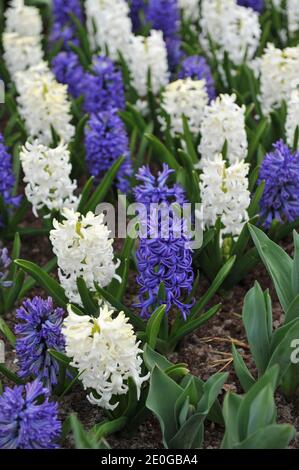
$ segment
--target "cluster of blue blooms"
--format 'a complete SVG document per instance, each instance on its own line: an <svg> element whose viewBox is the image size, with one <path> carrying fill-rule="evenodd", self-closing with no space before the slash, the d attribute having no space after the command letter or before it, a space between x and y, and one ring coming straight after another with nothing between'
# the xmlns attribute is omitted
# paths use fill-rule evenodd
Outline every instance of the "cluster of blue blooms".
<svg viewBox="0 0 299 470"><path fill-rule="evenodd" d="M256 11L258 12L262 12L264 8L264 0L239 0L237 1L238 5L251 8Z"/></svg>
<svg viewBox="0 0 299 470"><path fill-rule="evenodd" d="M13 173L12 164L12 160L11 156L8 151L7 147L5 145L3 136L0 132L0 172L1 176L0 181L0 198L2 198L3 202L6 206L18 206L20 202L20 196L13 195L13 193L15 182L15 178ZM1 223L1 217L0 219L0 225Z"/></svg>
<svg viewBox="0 0 299 470"><path fill-rule="evenodd" d="M183 60L181 64L179 73L177 78L183 79L189 77L195 80L200 80L204 79L206 83L206 87L207 91L210 101L216 98L215 83L211 71L210 67L207 62L205 58L201 56L190 56Z"/></svg>
<svg viewBox="0 0 299 470"><path fill-rule="evenodd" d="M73 20L71 14L75 17L81 22L83 22L83 12L80 0L53 0L52 4L53 18L52 31L51 29L50 41L53 43L58 42L62 42L64 49L69 49L69 43L78 44L77 34L75 22Z"/></svg>
<svg viewBox="0 0 299 470"><path fill-rule="evenodd" d="M52 386L57 384L57 380L59 369L57 361L49 354L48 350L53 349L60 352L64 352L65 343L61 328L65 312L62 308L54 308L52 299L49 297L46 301L39 297L34 297L32 300L28 299L24 301L21 307L17 311L16 317L19 322L14 329L17 337L16 346L16 353L18 361L19 371L19 377L28 379L32 377L37 378L51 391Z"/></svg>
<svg viewBox="0 0 299 470"><path fill-rule="evenodd" d="M173 172L164 163L163 168L156 178L152 173L149 168L145 166L140 169L137 175L138 185L134 190L136 202L141 203L147 208L146 220L140 215L141 223L146 226L144 235L141 239L136 255L138 264L138 272L137 281L140 287L139 294L139 303L135 306L141 309L141 316L148 319L158 305L166 303L167 312L173 307L177 308L185 320L189 314L193 302L185 303L182 298L186 298L191 291L194 281L194 275L192 267L192 255L188 244L189 240L183 229L182 221L177 221L175 213L171 211L170 205L175 203L181 206L186 202L185 194L181 186L177 184L170 186L166 183ZM165 205L165 210L169 217L169 224L167 228L167 233L163 232L165 228L163 210L155 213L155 208L152 204ZM165 290L165 298L159 298L159 289L162 282ZM156 232L155 238L151 235Z"/></svg>
<svg viewBox="0 0 299 470"><path fill-rule="evenodd" d="M49 391L44 387L40 381L36 380L30 383L12 388L6 387L2 395L0 395L0 449L54 449L58 447L57 443L61 430L61 424L58 418L58 408L57 404L53 402L49 402Z"/></svg>
<svg viewBox="0 0 299 470"><path fill-rule="evenodd" d="M273 145L274 150L266 155L262 163L259 175L259 183L265 180L265 189L260 203L261 209L261 217L266 228L269 228L274 220L282 222L291 222L295 220L299 217L299 152L292 152L290 148L281 140Z"/></svg>

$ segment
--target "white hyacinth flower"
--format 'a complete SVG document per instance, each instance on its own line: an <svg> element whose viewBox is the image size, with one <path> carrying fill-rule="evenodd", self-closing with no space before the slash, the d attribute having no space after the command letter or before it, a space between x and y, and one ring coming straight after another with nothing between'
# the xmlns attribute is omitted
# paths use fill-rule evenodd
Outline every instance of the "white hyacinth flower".
<svg viewBox="0 0 299 470"><path fill-rule="evenodd" d="M126 0L86 0L85 7L87 22L87 27L91 43L95 49L99 47L104 53L107 48L109 55L113 60L117 60L119 51L126 59L128 51L129 42L132 31L132 23L129 15L130 10Z"/></svg>
<svg viewBox="0 0 299 470"><path fill-rule="evenodd" d="M299 127L299 90L297 89L292 92L290 100L288 101L287 114L285 130L286 129L287 142L289 146L293 149L295 136L296 128ZM298 151L299 149L299 141L298 143Z"/></svg>
<svg viewBox="0 0 299 470"><path fill-rule="evenodd" d="M162 94L162 100L161 107L170 117L170 129L173 136L183 133L183 115L187 118L190 130L192 134L196 135L200 132L200 127L203 117L205 107L208 103L209 99L206 89L205 80L194 80L190 78L178 80L167 85ZM164 117L159 117L160 121L164 130L166 127L166 123Z"/></svg>
<svg viewBox="0 0 299 470"><path fill-rule="evenodd" d="M200 177L200 186L203 209L203 221L205 229L216 225L217 218L220 218L223 226L221 233L223 238L227 235L234 237L239 237L244 225L248 220L248 214L247 210L250 204L250 193L248 189L249 184L248 179L249 165L243 162L237 162L227 167L222 155L218 154L211 160L207 162Z"/></svg>
<svg viewBox="0 0 299 470"><path fill-rule="evenodd" d="M43 60L43 52L41 46L40 38L37 36L21 36L16 33L3 33L2 40L3 38L3 44L4 52L3 57L7 68L13 79L14 79L16 73L20 71L25 71L29 68L38 64Z"/></svg>
<svg viewBox="0 0 299 470"><path fill-rule="evenodd" d="M20 114L24 120L27 131L30 136L39 140L43 145L48 145L52 142L52 138L51 125L57 134L64 142L68 143L74 135L75 131L74 127L71 123L71 105L68 99L67 86L57 82L53 74L49 69L46 63L43 62L38 65L21 72L15 73L15 81L18 94L17 101Z"/></svg>
<svg viewBox="0 0 299 470"><path fill-rule="evenodd" d="M22 36L36 36L40 37L42 30L42 23L41 16L39 12L38 8L24 5L24 0L13 0L10 4L9 8L6 9L5 14L6 21L5 24L5 32L16 33Z"/></svg>
<svg viewBox="0 0 299 470"><path fill-rule="evenodd" d="M261 61L261 94L260 99L263 113L267 115L272 111L278 108L282 105L282 101L288 102L292 93L297 87L299 83L299 46L286 48L283 50L275 48L273 44L268 44Z"/></svg>
<svg viewBox="0 0 299 470"><path fill-rule="evenodd" d="M141 369L142 361L141 356L143 352L139 347L132 325L128 322L128 318L121 312L113 318L113 312L105 302L99 309L99 316L95 318L87 315L83 316L76 315L69 306L68 315L64 321L63 330L66 341L66 354L72 358L71 365L81 373L80 378L85 389L94 389L86 398L93 404L109 410L114 410L119 404L112 399L128 393L128 379L132 378L136 385L139 400L142 383L148 379L150 374L141 378Z"/></svg>
<svg viewBox="0 0 299 470"><path fill-rule="evenodd" d="M50 237L53 247L53 252L58 257L59 275L60 283L65 290L67 296L71 302L81 304L76 282L78 278L83 278L87 286L91 291L95 291L95 283L102 287L109 285L113 278L120 279L116 274L116 270L119 265L119 260L114 264L113 239L109 239L110 232L105 223L103 214L96 215L90 212L84 216L79 213L69 209L64 209L62 213L65 219L61 224L55 219L53 223L54 228L50 233Z"/></svg>
<svg viewBox="0 0 299 470"><path fill-rule="evenodd" d="M202 30L200 40L207 53L210 49L209 36L218 49L216 52L219 62L222 62L225 51L231 60L236 66L242 64L244 60L250 61L253 57L260 43L261 29L259 22L259 14L252 9L243 7L238 5L236 0L202 0L200 25Z"/></svg>
<svg viewBox="0 0 299 470"><path fill-rule="evenodd" d="M299 5L298 0L287 0L286 9L287 9L288 25L288 29L291 36L293 36L298 32L299 28Z"/></svg>
<svg viewBox="0 0 299 470"><path fill-rule="evenodd" d="M216 154L221 153L226 141L227 143L227 157L230 163L234 163L239 160L243 160L247 157L248 145L245 123L245 114L246 110L245 106L240 107L236 102L236 95L222 94L213 101L210 105L205 108L200 130L201 134L201 142L198 149L201 156L201 166L205 165L206 161L213 159Z"/></svg>
<svg viewBox="0 0 299 470"><path fill-rule="evenodd" d="M194 22L198 21L200 12L199 5L199 0L178 0L178 3L179 7L183 12L185 19Z"/></svg>
<svg viewBox="0 0 299 470"><path fill-rule="evenodd" d="M26 183L25 192L27 198L33 207L33 212L37 217L39 210L46 208L50 211L54 210L60 211L65 207L72 208L76 208L78 204L78 198L73 194L77 187L76 182L71 180L70 176L72 168L70 161L70 153L65 145L61 143L58 147L54 148L47 147L36 141L32 143L27 142L20 152L20 158L24 174L24 182Z"/></svg>
<svg viewBox="0 0 299 470"><path fill-rule="evenodd" d="M128 64L131 74L133 86L141 98L146 97L148 92L148 73L150 69L152 91L154 95L158 94L163 86L165 86L169 81L169 76L167 56L167 51L162 32L160 31L152 30L148 37L130 35L130 46L128 60Z"/></svg>

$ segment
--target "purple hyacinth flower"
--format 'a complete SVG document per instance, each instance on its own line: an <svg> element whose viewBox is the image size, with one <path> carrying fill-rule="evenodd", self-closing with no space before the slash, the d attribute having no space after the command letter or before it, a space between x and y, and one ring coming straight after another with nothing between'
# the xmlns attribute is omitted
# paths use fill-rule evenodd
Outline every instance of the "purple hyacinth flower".
<svg viewBox="0 0 299 470"><path fill-rule="evenodd" d="M256 11L260 13L263 11L264 7L264 0L237 0L238 5L251 8Z"/></svg>
<svg viewBox="0 0 299 470"><path fill-rule="evenodd" d="M125 99L124 86L121 72L116 67L112 61L108 58L103 56L99 56L94 61L92 73L87 73L85 76L84 91L85 102L84 100L84 111L90 114L102 112L114 108L122 111L125 107Z"/></svg>
<svg viewBox="0 0 299 470"><path fill-rule="evenodd" d="M55 75L58 82L68 85L68 91L75 99L84 93L85 85L85 72L82 66L79 61L78 56L74 52L68 51L61 51L52 61L52 69Z"/></svg>
<svg viewBox="0 0 299 470"><path fill-rule="evenodd" d="M57 443L61 430L61 424L58 418L58 407L57 403L49 402L49 391L37 380L30 383L12 388L6 387L2 395L0 395L0 449L54 449L59 447Z"/></svg>
<svg viewBox="0 0 299 470"><path fill-rule="evenodd" d="M291 222L299 218L299 152L292 152L290 148L281 140L273 145L274 150L267 154L262 163L259 175L259 183L265 180L265 186L263 195L260 202L261 211L260 215L266 228L269 228L274 220L281 222Z"/></svg>
<svg viewBox="0 0 299 470"><path fill-rule="evenodd" d="M122 156L127 158L121 167L117 176L117 186L121 192L126 194L129 189L129 180L132 174L131 160L130 157L128 136L123 122L117 113L117 109L111 109L103 112L91 115L86 127L85 134L86 161L89 173L95 177L96 181L100 180L110 168L117 159Z"/></svg>
<svg viewBox="0 0 299 470"><path fill-rule="evenodd" d="M183 79L189 77L193 79L198 80L205 79L207 92L209 96L209 100L212 101L216 96L215 87L215 83L212 75L211 70L205 58L201 56L195 56L191 56L186 58L181 64L181 70L179 71L178 78Z"/></svg>
<svg viewBox="0 0 299 470"><path fill-rule="evenodd" d="M8 206L12 206L16 207L20 204L21 196L14 196L13 191L15 183L15 178L13 172L12 163L12 159L4 142L4 138L0 132L0 172L1 176L0 181L0 196L2 199L4 204ZM0 226L1 224L1 218L0 220Z"/></svg>
<svg viewBox="0 0 299 470"><path fill-rule="evenodd" d="M147 209L147 215L146 220L140 215L140 223L147 228L142 236L136 253L138 270L137 282L140 286L139 293L139 302L135 306L141 309L141 316L148 319L158 305L165 303L167 312L174 307L178 309L185 321L194 302L185 303L183 299L191 292L194 281L194 275L192 267L192 257L189 245L190 238L186 235L184 220L177 217L168 207L173 203L182 206L186 201L184 192L180 185L175 184L171 186L166 182L173 171L163 164L163 169L155 179L148 167L143 167L139 170L137 178L140 183L134 190L136 202L145 205ZM160 284L164 283L165 293L165 299L158 299ZM163 208L158 211L157 204Z"/></svg>
<svg viewBox="0 0 299 470"><path fill-rule="evenodd" d="M146 4L146 0L128 0L128 1L130 8L130 15L132 22L133 30L135 33L138 32L142 25L141 23L140 16L141 12L145 11Z"/></svg>
<svg viewBox="0 0 299 470"><path fill-rule="evenodd" d="M53 385L57 384L57 378L59 371L59 366L57 362L48 352L49 349L54 349L60 352L64 352L65 342L61 329L65 311L61 308L54 308L52 299L50 297L46 300L35 296L32 300L28 299L24 301L21 307L17 311L16 317L19 321L15 328L17 338L16 343L16 352L19 368L19 376L23 378L27 378L32 376L37 378L44 383L50 390Z"/></svg>
<svg viewBox="0 0 299 470"><path fill-rule="evenodd" d="M167 47L169 66L172 71L178 64L181 57L181 41L179 32L180 28L180 12L177 0L149 0L146 10L146 19L150 24L153 29L160 30L163 32L163 36Z"/></svg>
<svg viewBox="0 0 299 470"><path fill-rule="evenodd" d="M10 287L13 283L10 281L6 280L9 273L9 268L11 264L11 258L9 257L7 248L3 247L5 248L0 248L0 287L5 288Z"/></svg>
<svg viewBox="0 0 299 470"><path fill-rule="evenodd" d="M50 36L50 43L54 43L58 41L62 41L64 49L68 49L68 43L71 42L78 45L77 33L75 25L71 18L70 13L76 17L82 24L84 20L83 12L80 0L53 0L52 4L53 22L52 28Z"/></svg>

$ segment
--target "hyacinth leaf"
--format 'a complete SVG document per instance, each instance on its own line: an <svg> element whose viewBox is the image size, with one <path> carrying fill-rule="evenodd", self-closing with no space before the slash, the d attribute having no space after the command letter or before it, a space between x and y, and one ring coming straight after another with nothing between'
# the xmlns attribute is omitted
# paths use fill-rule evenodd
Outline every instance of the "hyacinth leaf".
<svg viewBox="0 0 299 470"><path fill-rule="evenodd" d="M87 34L86 30L83 26L81 22L73 13L69 12L69 15L76 28L81 47L90 64L91 64L92 60L92 54Z"/></svg>
<svg viewBox="0 0 299 470"><path fill-rule="evenodd" d="M195 304L191 311L191 318L193 318L202 310L218 291L221 286L231 271L234 265L236 258L235 256L232 256L224 265L220 270L213 281L211 285L206 292L202 297L199 302Z"/></svg>
<svg viewBox="0 0 299 470"><path fill-rule="evenodd" d="M289 323L290 322L295 319L299 318L299 293L294 299L289 306L288 310L286 311L285 318L285 324Z"/></svg>
<svg viewBox="0 0 299 470"><path fill-rule="evenodd" d="M186 143L187 148L187 152L190 156L194 164L198 163L198 157L193 141L192 135L189 127L188 120L185 115L182 116L184 135L184 139Z"/></svg>
<svg viewBox="0 0 299 470"><path fill-rule="evenodd" d="M143 135L147 126L147 125L140 112L138 112L136 108L131 103L127 101L126 104L127 109L130 111L134 125L135 128L137 128L141 136L142 135Z"/></svg>
<svg viewBox="0 0 299 470"><path fill-rule="evenodd" d="M93 300L92 294L87 287L85 280L82 278L77 278L77 281L76 281L79 294L83 305L85 310L88 315L95 315L98 311L98 307L97 303Z"/></svg>
<svg viewBox="0 0 299 470"><path fill-rule="evenodd" d="M97 440L100 440L110 435L120 431L126 426L128 419L125 415L114 420L108 421L108 420L104 422L97 424L92 428L92 432Z"/></svg>
<svg viewBox="0 0 299 470"><path fill-rule="evenodd" d="M195 413L183 424L175 435L169 442L169 448L174 449L198 449L202 447L203 438L204 434L204 428L203 423L206 417L206 416L200 413Z"/></svg>
<svg viewBox="0 0 299 470"><path fill-rule="evenodd" d="M68 367L69 366L71 362L71 358L68 357L64 354L60 352L53 349L49 349L48 351L50 355L54 358L60 363L64 366Z"/></svg>
<svg viewBox="0 0 299 470"><path fill-rule="evenodd" d="M268 238L264 232L256 227L249 225L249 228L254 242L261 258L273 282L279 299L283 309L286 312L294 297L291 280L292 276L293 261L283 249Z"/></svg>
<svg viewBox="0 0 299 470"><path fill-rule="evenodd" d="M268 121L266 117L262 118L259 124L249 145L248 154L248 161L250 162L252 159L258 148L258 146L262 138L268 127Z"/></svg>
<svg viewBox="0 0 299 470"><path fill-rule="evenodd" d="M232 353L234 361L234 369L244 391L246 392L255 384L255 380L248 369L242 357L239 353L234 345L232 345Z"/></svg>
<svg viewBox="0 0 299 470"><path fill-rule="evenodd" d="M166 305L162 305L156 309L151 316L148 322L147 321L146 332L146 341L151 348L155 349L161 326L162 321L165 315L166 307Z"/></svg>
<svg viewBox="0 0 299 470"><path fill-rule="evenodd" d="M248 432L255 432L261 425L265 426L274 423L276 416L276 412L273 395L279 380L279 367L275 365L265 373L262 377L246 394L240 405L237 415L238 429L240 441L244 440L248 436Z"/></svg>
<svg viewBox="0 0 299 470"><path fill-rule="evenodd" d="M26 294L29 291L36 285L36 281L35 279L30 277L24 283L21 291L19 295L19 298L23 298ZM54 257L43 267L43 271L47 273L49 273L55 268L57 264L57 260L56 257Z"/></svg>
<svg viewBox="0 0 299 470"><path fill-rule="evenodd" d="M80 201L78 207L78 212L82 213L84 207L87 202L90 195L92 191L94 182L94 178L92 175L85 184L81 193Z"/></svg>
<svg viewBox="0 0 299 470"><path fill-rule="evenodd" d="M4 298L4 303L5 311L8 312L12 309L16 301L20 296L20 292L21 292L25 277L25 275L24 271L20 270L14 277L14 278L12 286L8 289Z"/></svg>
<svg viewBox="0 0 299 470"><path fill-rule="evenodd" d="M291 351L290 346L294 340L299 339L299 319L296 319L286 325L288 327L287 331L283 326L283 333L282 338L275 349L274 349L268 365L268 369L275 364L278 364L280 368L280 374L279 378L282 380L290 367L292 366L291 359ZM298 384L298 371L299 367L297 366L294 370L294 386L289 382L289 394L293 394ZM274 334L273 340L277 340ZM289 377L288 381L291 382Z"/></svg>
<svg viewBox="0 0 299 470"><path fill-rule="evenodd" d="M234 447L234 449L285 449L293 438L295 437L296 431L294 427L290 425L286 424L273 424L258 430L242 442Z"/></svg>
<svg viewBox="0 0 299 470"><path fill-rule="evenodd" d="M37 284L44 288L55 300L57 304L65 309L67 308L68 300L65 294L64 290L57 281L56 281L51 277L42 269L32 262L20 259L16 259L15 263L36 280Z"/></svg>
<svg viewBox="0 0 299 470"><path fill-rule="evenodd" d="M118 312L123 311L127 317L128 317L135 328L139 331L144 331L146 327L146 325L144 321L139 317L132 312L117 299L111 294L106 290L102 289L99 285L95 283L95 287L100 296L110 303Z"/></svg>
<svg viewBox="0 0 299 470"><path fill-rule="evenodd" d="M10 381L16 384L17 385L21 385L25 384L25 381L23 380L11 371L4 366L4 364L0 364L0 374L2 374Z"/></svg>
<svg viewBox="0 0 299 470"><path fill-rule="evenodd" d="M67 384L62 392L59 396L60 400L61 399L69 393L69 392L78 381L80 377L83 373L85 371L80 371L82 372L78 372L72 380Z"/></svg>
<svg viewBox="0 0 299 470"><path fill-rule="evenodd" d="M75 414L70 415L70 421L69 426L72 431L74 437L76 449L109 449L109 446L104 439L98 440L95 435L91 432L89 433L85 431L82 425Z"/></svg>
<svg viewBox="0 0 299 470"><path fill-rule="evenodd" d="M16 338L14 334L5 321L1 316L0 319L0 330L7 340L8 340L12 347L15 347L16 339Z"/></svg>
<svg viewBox="0 0 299 470"><path fill-rule="evenodd" d="M148 396L146 404L147 408L153 412L159 420L163 437L163 443L166 448L168 448L168 444L173 435L178 431L178 428L175 416L173 411L175 403L182 393L182 388L162 371L159 367L155 366L152 372Z"/></svg>
<svg viewBox="0 0 299 470"><path fill-rule="evenodd" d="M299 133L299 126L297 125L295 130L294 137L293 150L292 148L293 152L296 152L298 149Z"/></svg>
<svg viewBox="0 0 299 470"><path fill-rule="evenodd" d="M173 365L171 362L166 359L166 357L153 350L148 344L145 344L143 350L143 359L145 364L147 368L150 372L154 369L155 366L157 366L162 370L164 371L169 368Z"/></svg>
<svg viewBox="0 0 299 470"><path fill-rule="evenodd" d="M259 210L259 204L264 191L265 186L265 182L263 181L258 187L254 194L249 207L248 210L248 214L250 218L252 218L257 215L257 214Z"/></svg>
<svg viewBox="0 0 299 470"><path fill-rule="evenodd" d="M217 314L222 304L217 304L219 305L214 306L206 312L198 317L188 320L178 329L174 333L169 339L169 343L174 347L183 337L192 332L198 328L203 325L210 319Z"/></svg>
<svg viewBox="0 0 299 470"><path fill-rule="evenodd" d="M87 214L89 211L94 212L96 209L97 205L103 201L105 197L112 185L112 183L119 170L125 159L124 157L121 157L115 161L109 170L105 175L102 180L85 206L82 214Z"/></svg>
<svg viewBox="0 0 299 470"><path fill-rule="evenodd" d="M152 146L155 153L156 154L160 157L161 161L167 163L169 167L177 171L181 168L180 167L175 158L172 154L164 145L159 139L152 134L145 134L145 137L148 139Z"/></svg>
<svg viewBox="0 0 299 470"><path fill-rule="evenodd" d="M295 295L299 294L299 237L298 233L294 230L293 232L294 248L294 259L292 271L292 283L293 291Z"/></svg>
<svg viewBox="0 0 299 470"><path fill-rule="evenodd" d="M239 436L238 423L236 417L242 401L242 397L230 392L225 395L223 406L223 415L225 423L225 432L224 437L221 444L221 449L231 449L235 444L239 442Z"/></svg>
<svg viewBox="0 0 299 470"><path fill-rule="evenodd" d="M256 282L254 286L247 294L245 298L243 310L243 320L251 352L255 361L255 363L260 374L263 374L266 369L269 362L271 352L270 350L270 346L272 334L272 314L271 299L268 292L263 292L259 284Z"/></svg>
<svg viewBox="0 0 299 470"><path fill-rule="evenodd" d="M12 248L11 255L11 259L14 260L18 258L19 258L21 249L21 241L20 236L18 232L16 232L14 238L13 246ZM17 269L17 267L15 263L11 263L9 271L9 276L8 276L10 280L13 280L15 276Z"/></svg>

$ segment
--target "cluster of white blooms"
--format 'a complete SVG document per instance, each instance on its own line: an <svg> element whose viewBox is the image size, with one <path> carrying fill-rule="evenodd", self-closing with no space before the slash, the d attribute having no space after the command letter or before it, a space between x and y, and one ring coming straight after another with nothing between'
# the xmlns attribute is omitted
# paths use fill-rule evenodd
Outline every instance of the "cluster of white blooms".
<svg viewBox="0 0 299 470"><path fill-rule="evenodd" d="M40 39L36 36L21 36L16 33L3 33L3 44L4 52L3 56L5 61L6 66L12 77L14 78L16 73L20 71L26 71L30 67L40 63L43 59L43 54L40 43Z"/></svg>
<svg viewBox="0 0 299 470"><path fill-rule="evenodd" d="M200 9L199 8L199 0L178 0L178 3L179 7L183 12L185 18L193 22L197 21L199 18Z"/></svg>
<svg viewBox="0 0 299 470"><path fill-rule="evenodd" d="M118 59L118 52L121 52L126 59L129 48L130 37L132 33L132 23L129 14L130 12L128 4L125 0L86 0L85 7L87 22L87 27L91 43L96 50L99 46L104 54L107 48L110 57L114 60Z"/></svg>
<svg viewBox="0 0 299 470"><path fill-rule="evenodd" d="M209 99L206 89L205 80L193 80L189 78L178 80L167 85L162 94L162 100L161 107L170 116L170 128L172 135L183 133L183 115L187 118L190 130L196 136L200 130L200 126L202 121L205 107L208 103ZM162 126L165 130L167 124L164 117L159 117Z"/></svg>
<svg viewBox="0 0 299 470"><path fill-rule="evenodd" d="M17 33L22 36L39 36L42 32L42 24L41 17L39 11L36 7L28 6L24 5L24 0L13 0L11 3L9 8L7 8L5 12L6 24L5 28L7 32L13 32Z"/></svg>
<svg viewBox="0 0 299 470"><path fill-rule="evenodd" d="M201 142L198 149L201 155L201 165L205 165L206 162L214 158L216 154L221 153L226 141L227 144L227 157L230 163L234 163L239 160L243 160L247 157L248 145L245 123L245 106L240 107L236 102L236 95L222 94L213 101L210 105L205 107L204 113L200 129L201 137Z"/></svg>
<svg viewBox="0 0 299 470"><path fill-rule="evenodd" d="M210 49L209 36L218 48L217 53L219 61L223 60L224 53L226 52L233 63L240 65L245 59L249 61L252 59L259 45L261 34L261 28L259 22L259 14L252 9L243 7L238 5L236 0L202 0L201 15L200 23L202 30L200 39L203 46L208 53Z"/></svg>
<svg viewBox="0 0 299 470"><path fill-rule="evenodd" d="M286 130L287 142L290 147L293 148L296 128L299 126L299 90L297 89L292 92L290 100L288 102L287 112L286 125ZM299 149L299 141L298 143L298 151Z"/></svg>
<svg viewBox="0 0 299 470"><path fill-rule="evenodd" d="M127 380L132 377L136 385L139 399L142 383L148 379L149 375L141 377L142 351L139 347L132 326L122 311L112 318L113 312L105 302L99 308L99 316L95 318L87 315L79 316L72 312L71 305L68 309L68 317L64 320L63 331L66 341L66 354L72 358L71 365L77 368L81 374L80 378L85 389L94 389L87 398L91 403L109 410L115 409L119 404L114 400L111 404L112 398L128 393Z"/></svg>
<svg viewBox="0 0 299 470"><path fill-rule="evenodd" d="M148 90L148 73L150 69L152 91L155 96L160 92L161 88L167 84L169 80L169 76L167 56L167 51L162 32L161 31L151 30L149 37L137 36L131 35L128 62L132 79L132 84L140 97L146 97Z"/></svg>
<svg viewBox="0 0 299 470"><path fill-rule="evenodd" d="M260 99L263 112L266 116L273 110L280 107L283 100L287 103L291 96L292 91L296 89L299 83L299 46L286 48L283 50L275 48L273 44L268 44L262 58L260 67L261 71L261 94Z"/></svg>
<svg viewBox="0 0 299 470"><path fill-rule="evenodd" d="M43 57L43 53L41 45L41 38L42 24L38 9L34 7L30 7L24 6L23 0L14 0L11 5L6 11L6 24L3 36L4 59L8 70L13 78L18 71L24 71L42 61Z"/></svg>
<svg viewBox="0 0 299 470"><path fill-rule="evenodd" d="M288 25L288 29L291 36L294 36L295 33L298 32L299 28L299 5L298 0L287 0L286 8L287 8Z"/></svg>
<svg viewBox="0 0 299 470"><path fill-rule="evenodd" d="M62 212L65 219L62 224L55 220L53 221L54 228L50 233L50 239L52 243L54 254L58 257L59 275L60 282L64 289L69 300L74 303L81 304L80 298L76 284L77 278L83 278L87 286L91 291L95 291L95 282L101 287L109 285L113 278L120 279L116 274L116 270L119 264L119 260L115 265L114 260L113 246L113 239L109 239L110 232L104 222L104 214L95 215L91 211L85 216L73 210L65 208Z"/></svg>
<svg viewBox="0 0 299 470"><path fill-rule="evenodd" d="M49 69L47 63L41 62L39 65L32 67L25 71L17 72L15 76L16 87L19 95L17 99L20 115L24 119L26 128L28 133L31 137L38 138L42 144L49 145L52 140L51 126L64 142L68 143L73 136L75 131L74 126L70 123L71 119L71 106L68 100L67 90L67 86L57 82L53 74Z"/></svg>
<svg viewBox="0 0 299 470"><path fill-rule="evenodd" d="M204 227L209 227L214 226L218 218L220 218L223 226L222 232L222 236L229 235L236 237L240 234L244 225L248 220L248 214L247 210L250 204L250 193L248 189L248 179L249 165L243 162L237 162L227 167L222 155L218 154L213 160L207 162L200 177L200 186L203 208L203 217Z"/></svg>
<svg viewBox="0 0 299 470"><path fill-rule="evenodd" d="M55 210L60 211L65 207L72 208L76 208L78 204L78 198L73 194L77 187L76 182L72 182L70 175L71 171L70 154L66 146L61 143L57 148L49 148L36 141L32 143L27 142L20 152L20 158L24 174L24 182L27 183L25 190L27 198L31 203L33 207L33 212L37 217L39 209L46 208L50 211Z"/></svg>

